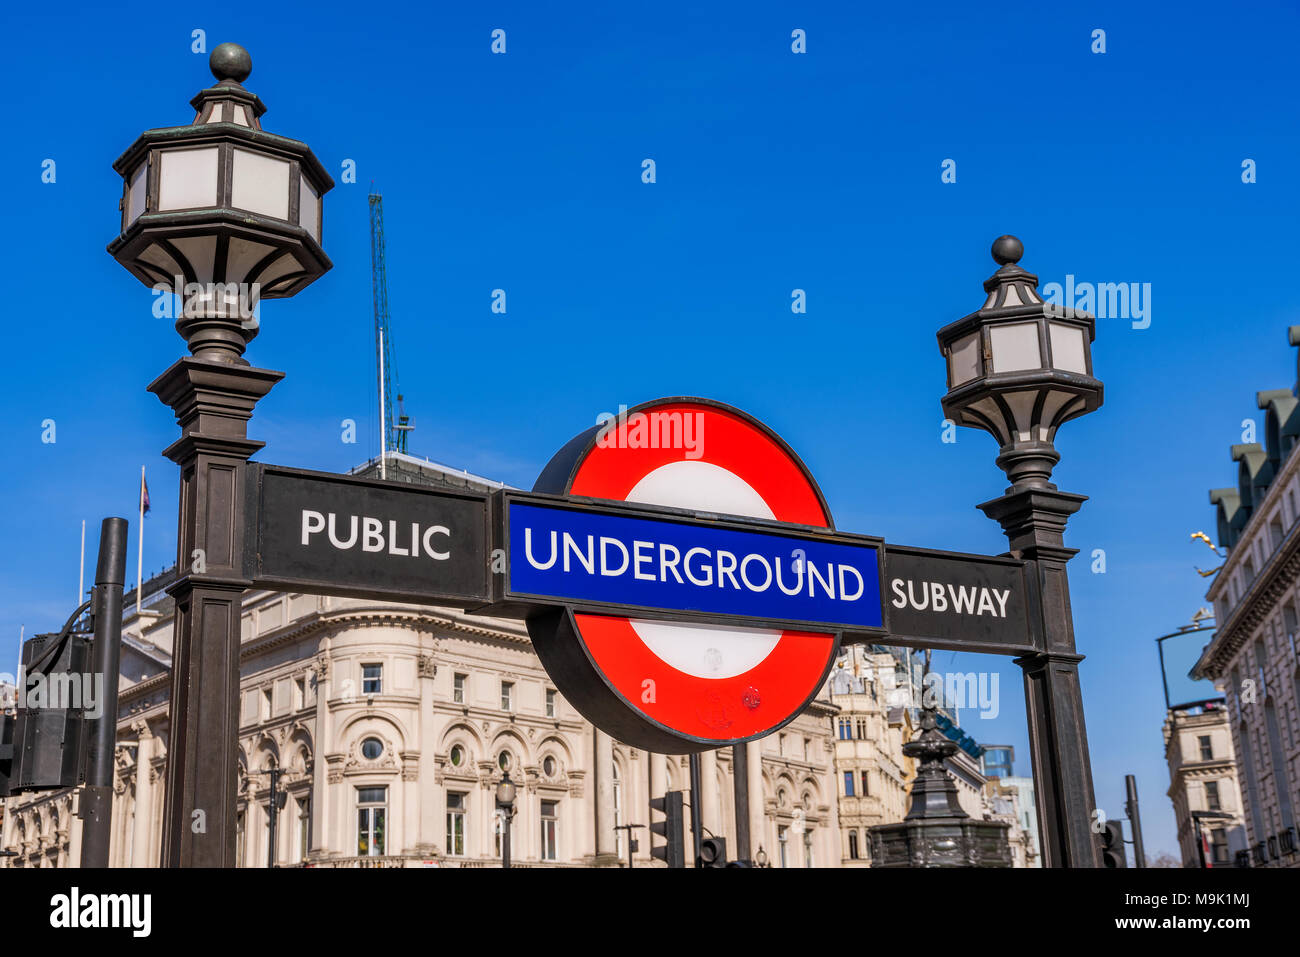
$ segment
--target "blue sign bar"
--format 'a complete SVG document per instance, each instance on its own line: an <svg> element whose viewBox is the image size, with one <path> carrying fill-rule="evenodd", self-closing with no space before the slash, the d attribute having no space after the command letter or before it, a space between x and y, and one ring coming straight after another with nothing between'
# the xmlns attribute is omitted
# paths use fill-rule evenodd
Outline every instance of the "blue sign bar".
<svg viewBox="0 0 1300 957"><path fill-rule="evenodd" d="M508 591L514 595L672 611L684 611L782 621L870 628L883 627L879 581L879 557L877 547L683 522L624 516L604 512L540 506L513 501L509 503L510 565Z"/></svg>

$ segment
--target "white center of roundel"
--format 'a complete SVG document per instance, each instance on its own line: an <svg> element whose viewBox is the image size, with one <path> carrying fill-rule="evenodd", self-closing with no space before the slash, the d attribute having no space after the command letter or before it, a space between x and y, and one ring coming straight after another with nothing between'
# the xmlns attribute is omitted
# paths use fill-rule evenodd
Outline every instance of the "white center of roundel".
<svg viewBox="0 0 1300 957"><path fill-rule="evenodd" d="M629 619L633 629L652 653L677 670L696 677L722 679L742 674L754 668L769 655L781 638L782 631L674 623L641 619ZM775 517L765 501L747 482L727 469L702 461L678 461L661 466L643 477L626 497L629 502L770 519Z"/></svg>

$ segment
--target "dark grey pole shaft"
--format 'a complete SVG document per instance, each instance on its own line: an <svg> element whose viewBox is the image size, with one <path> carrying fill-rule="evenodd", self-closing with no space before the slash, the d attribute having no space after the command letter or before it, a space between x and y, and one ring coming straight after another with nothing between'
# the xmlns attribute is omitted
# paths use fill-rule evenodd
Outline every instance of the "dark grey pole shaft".
<svg viewBox="0 0 1300 957"><path fill-rule="evenodd" d="M91 659L92 682L100 679L99 714L88 746L86 784L80 797L80 815L83 820L81 862L82 868L103 868L108 866L111 840L111 821L116 734L123 594L126 560L127 520L120 518L107 518L102 521L93 600L94 638Z"/></svg>
<svg viewBox="0 0 1300 957"><path fill-rule="evenodd" d="M503 868L509 868L511 865L511 853L510 842L513 813L512 809L503 812L502 819L503 817L502 826L503 831L502 842L502 852Z"/></svg>
<svg viewBox="0 0 1300 957"><path fill-rule="evenodd" d="M689 756L689 768L691 795L691 813L694 859L691 866L698 867L701 853L702 840L701 771L700 757L696 752Z"/></svg>
<svg viewBox="0 0 1300 957"><path fill-rule="evenodd" d="M1134 847L1134 862L1136 868L1146 868L1146 862L1142 836L1136 780L1134 775L1126 775L1126 788L1127 796L1126 809L1132 831Z"/></svg>
<svg viewBox="0 0 1300 957"><path fill-rule="evenodd" d="M736 860L746 861L751 859L750 811L749 802L747 745L743 743L733 746L733 785L735 812L736 844Z"/></svg>
<svg viewBox="0 0 1300 957"><path fill-rule="evenodd" d="M176 600L162 862L169 867L235 867L238 709L242 595L250 583L244 576L246 462L263 444L246 438L246 426L256 404L283 377L282 373L237 364L184 357L148 387L175 412L182 434L164 453L180 466L180 513L176 580L167 590Z"/></svg>
<svg viewBox="0 0 1300 957"><path fill-rule="evenodd" d="M1086 497L1043 487L1014 488L1005 495L978 507L1001 524L1014 554L1027 561L1031 588L1031 625L1041 652L1014 659L1023 668L1030 744L1044 867L1100 867L1099 850L1091 826L1096 809L1078 669L1082 656L1076 653L1066 564L1078 551L1064 546L1063 535L1068 518L1080 508Z"/></svg>
<svg viewBox="0 0 1300 957"><path fill-rule="evenodd" d="M269 773L270 783L270 797L268 809L268 869L273 869L276 864L276 832L278 811L277 800L277 791L279 768L272 768Z"/></svg>

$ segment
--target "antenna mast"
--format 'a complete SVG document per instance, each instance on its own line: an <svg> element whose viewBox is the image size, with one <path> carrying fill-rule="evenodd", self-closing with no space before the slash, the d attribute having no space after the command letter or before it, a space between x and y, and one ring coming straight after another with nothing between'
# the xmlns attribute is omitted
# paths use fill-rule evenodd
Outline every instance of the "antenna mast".
<svg viewBox="0 0 1300 957"><path fill-rule="evenodd" d="M379 400L380 466L381 478L386 478L386 453L391 452L405 453L407 449L407 435L413 428L402 407L403 397L400 391L390 321L386 275L386 260L383 221L382 195L374 191L373 183L368 197L369 207L372 268L372 284Z"/></svg>

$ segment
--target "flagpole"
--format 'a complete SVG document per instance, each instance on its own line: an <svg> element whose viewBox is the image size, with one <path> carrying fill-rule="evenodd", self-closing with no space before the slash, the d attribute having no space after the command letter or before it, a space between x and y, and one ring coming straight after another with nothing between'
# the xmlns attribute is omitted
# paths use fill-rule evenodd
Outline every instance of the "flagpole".
<svg viewBox="0 0 1300 957"><path fill-rule="evenodd" d="M136 605L137 619L142 615L142 589L143 579L142 575L143 559L143 532L145 473L145 466L142 465L141 474L141 485L139 497L139 514L137 560L137 574ZM141 623L137 621L137 627L142 627Z"/></svg>
<svg viewBox="0 0 1300 957"><path fill-rule="evenodd" d="M81 539L80 552L79 575L79 585L78 594L75 607L79 607L82 603L84 599L84 569L85 547L85 535L86 523L83 518L81 525Z"/></svg>

